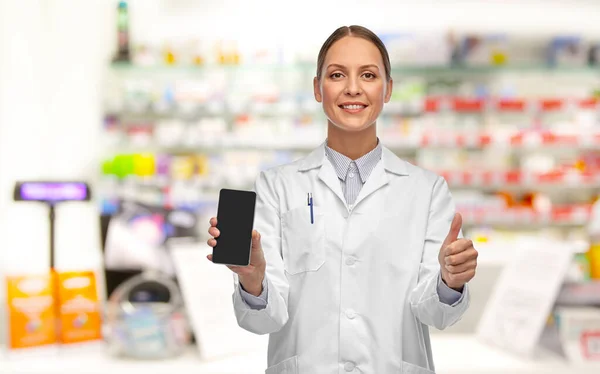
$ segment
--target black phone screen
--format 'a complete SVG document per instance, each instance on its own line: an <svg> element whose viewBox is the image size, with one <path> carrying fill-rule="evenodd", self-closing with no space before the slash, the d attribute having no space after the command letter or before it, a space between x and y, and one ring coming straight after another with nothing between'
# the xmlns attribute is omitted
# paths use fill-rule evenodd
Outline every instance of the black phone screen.
<svg viewBox="0 0 600 374"><path fill-rule="evenodd" d="M253 229L256 199L256 193L251 191L245 191L226 189L221 189L219 196L217 218L217 227L220 233L216 239L217 243L213 250L213 262L220 264L244 266L249 265L250 259L252 233Z"/></svg>

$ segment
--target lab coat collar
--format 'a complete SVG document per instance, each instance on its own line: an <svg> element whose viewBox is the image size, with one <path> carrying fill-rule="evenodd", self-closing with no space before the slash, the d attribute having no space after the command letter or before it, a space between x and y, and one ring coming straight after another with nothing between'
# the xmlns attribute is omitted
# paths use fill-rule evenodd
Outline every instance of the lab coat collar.
<svg viewBox="0 0 600 374"><path fill-rule="evenodd" d="M401 159L385 146L383 146L382 161L384 169L389 172L400 175L409 175L408 171L407 162ZM306 157L300 161L298 169L300 171L306 171L320 167L327 161L328 161L325 152L325 141L321 145L314 150Z"/></svg>

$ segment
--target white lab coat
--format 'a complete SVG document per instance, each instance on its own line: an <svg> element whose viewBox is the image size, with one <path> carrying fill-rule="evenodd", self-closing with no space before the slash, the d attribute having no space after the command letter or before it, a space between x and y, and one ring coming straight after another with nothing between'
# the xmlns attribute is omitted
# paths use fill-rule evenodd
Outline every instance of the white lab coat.
<svg viewBox="0 0 600 374"><path fill-rule="evenodd" d="M464 288L462 298L452 306L440 302L437 291L439 272L438 254L442 243L448 233L455 209L447 184L443 178L402 160L385 147L379 162L362 188L351 210L346 203L338 177L325 154L324 147L320 146L306 157L293 163L262 172L256 182L257 199L255 229L260 232L267 264L266 275L268 290L267 307L261 310L252 310L240 295L238 277L234 275L233 303L237 320L241 327L256 334L269 334L267 374L309 374L358 373L381 374L408 373L432 373L434 369L428 326L444 329L458 321L469 306L469 287ZM311 224L307 193L312 193L314 205L314 224Z"/></svg>

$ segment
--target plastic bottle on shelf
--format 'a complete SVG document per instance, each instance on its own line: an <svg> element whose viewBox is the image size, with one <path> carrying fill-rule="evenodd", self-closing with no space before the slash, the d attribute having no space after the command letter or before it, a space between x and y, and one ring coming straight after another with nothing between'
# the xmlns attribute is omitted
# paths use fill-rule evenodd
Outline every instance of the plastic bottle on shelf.
<svg viewBox="0 0 600 374"><path fill-rule="evenodd" d="M590 216L590 220L587 227L590 244L587 254L590 270L590 277L594 280L600 280L600 199L597 199L593 205Z"/></svg>
<svg viewBox="0 0 600 374"><path fill-rule="evenodd" d="M115 61L122 62L129 62L131 55L130 47L129 30L129 10L128 5L126 1L121 1L118 3L117 14L117 33L118 39L117 54L115 57Z"/></svg>

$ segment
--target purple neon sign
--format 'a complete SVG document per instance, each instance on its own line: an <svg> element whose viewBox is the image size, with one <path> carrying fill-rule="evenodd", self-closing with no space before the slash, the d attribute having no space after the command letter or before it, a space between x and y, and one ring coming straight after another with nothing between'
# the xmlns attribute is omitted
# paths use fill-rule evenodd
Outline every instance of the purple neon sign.
<svg viewBox="0 0 600 374"><path fill-rule="evenodd" d="M88 190L85 183L73 182L23 182L20 187L21 200L46 201L50 202L61 201L77 201L86 200L88 197Z"/></svg>

